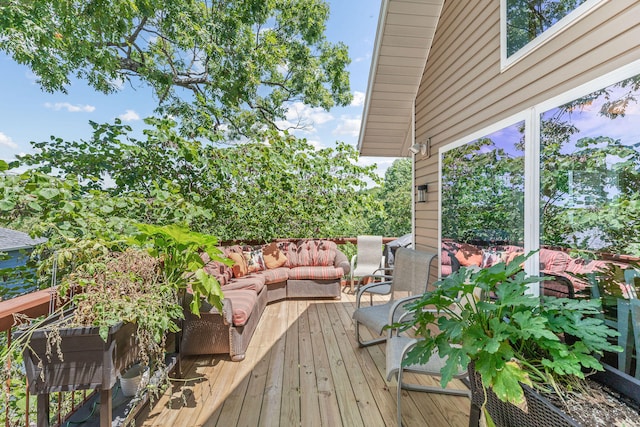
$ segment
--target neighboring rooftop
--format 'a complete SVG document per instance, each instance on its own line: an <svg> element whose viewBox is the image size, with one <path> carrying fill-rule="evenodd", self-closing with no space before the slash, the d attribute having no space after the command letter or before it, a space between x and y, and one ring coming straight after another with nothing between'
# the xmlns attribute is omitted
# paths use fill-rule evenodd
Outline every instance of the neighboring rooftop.
<svg viewBox="0 0 640 427"><path fill-rule="evenodd" d="M43 238L33 239L26 233L18 231L0 227L0 251L5 252L32 248L37 245L45 242L47 239Z"/></svg>

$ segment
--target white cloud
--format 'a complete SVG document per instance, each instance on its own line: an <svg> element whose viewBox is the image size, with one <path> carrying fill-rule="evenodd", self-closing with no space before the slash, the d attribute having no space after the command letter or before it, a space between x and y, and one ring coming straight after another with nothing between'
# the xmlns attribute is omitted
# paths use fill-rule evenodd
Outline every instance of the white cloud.
<svg viewBox="0 0 640 427"><path fill-rule="evenodd" d="M330 121L334 120L334 116L321 108L315 107L310 107L300 102L296 102L290 105L285 116L286 120L277 122L278 127L282 129L295 129L307 132L316 132L315 126L324 124Z"/></svg>
<svg viewBox="0 0 640 427"><path fill-rule="evenodd" d="M317 140L312 140L310 139L306 142L313 146L315 150L319 150L322 149L327 148L322 142Z"/></svg>
<svg viewBox="0 0 640 427"><path fill-rule="evenodd" d="M74 105L66 102L56 103L50 103L48 102L43 105L47 108L55 111L66 110L69 112L92 112L95 110L95 106L89 105Z"/></svg>
<svg viewBox="0 0 640 427"><path fill-rule="evenodd" d="M140 120L140 116L133 110L126 110L126 112L118 116L118 118L125 122L128 122Z"/></svg>
<svg viewBox="0 0 640 427"><path fill-rule="evenodd" d="M364 105L365 97L365 93L363 92L358 91L354 91L353 95L353 99L350 105L358 107Z"/></svg>
<svg viewBox="0 0 640 427"><path fill-rule="evenodd" d="M0 133L0 146L4 146L15 149L19 146L13 141L11 137L8 136L1 132Z"/></svg>
<svg viewBox="0 0 640 427"><path fill-rule="evenodd" d="M361 118L350 118L346 116L342 116L338 125L333 131L333 135L346 135L356 137L359 135L361 123Z"/></svg>

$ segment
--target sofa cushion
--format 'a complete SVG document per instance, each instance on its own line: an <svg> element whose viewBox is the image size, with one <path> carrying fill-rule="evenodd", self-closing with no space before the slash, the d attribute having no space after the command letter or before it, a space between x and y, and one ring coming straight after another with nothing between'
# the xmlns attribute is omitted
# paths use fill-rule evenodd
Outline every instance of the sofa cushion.
<svg viewBox="0 0 640 427"><path fill-rule="evenodd" d="M243 255L245 259L249 273L258 272L266 269L265 262L262 251L262 249L253 249L251 250L247 250L243 251Z"/></svg>
<svg viewBox="0 0 640 427"><path fill-rule="evenodd" d="M232 309L232 318L234 326L241 326L245 325L256 305L258 300L257 293L250 290L224 290L224 298L231 301Z"/></svg>
<svg viewBox="0 0 640 427"><path fill-rule="evenodd" d="M289 270L289 279L298 280L308 279L321 280L339 279L343 277L344 273L343 269L339 267L338 268L331 266L302 266L298 267L295 267Z"/></svg>
<svg viewBox="0 0 640 427"><path fill-rule="evenodd" d="M280 250L286 256L286 261L283 266L291 268L297 266L297 259L298 247L294 242L286 241L284 242L278 242L277 245Z"/></svg>
<svg viewBox="0 0 640 427"><path fill-rule="evenodd" d="M232 276L232 272L231 268L221 262L217 261L212 261L207 253L203 251L200 255L204 263L203 270L207 273L215 277L222 287Z"/></svg>
<svg viewBox="0 0 640 427"><path fill-rule="evenodd" d="M480 266L482 262L483 256L482 251L476 247L472 245L466 244L461 244L459 249L455 256L459 262L461 266L467 267L472 266Z"/></svg>
<svg viewBox="0 0 640 427"><path fill-rule="evenodd" d="M265 278L263 274L259 273L253 273L237 278L233 278L222 287L223 292L226 297L226 290L235 290L242 289L251 290L258 293L262 290L265 285Z"/></svg>
<svg viewBox="0 0 640 427"><path fill-rule="evenodd" d="M287 257L278 247L277 243L271 243L271 244L264 246L262 250L265 263L267 269L273 269L281 267L285 265L287 261Z"/></svg>
<svg viewBox="0 0 640 427"><path fill-rule="evenodd" d="M559 251L542 248L540 251L540 262L542 265L542 270L549 274L558 274L563 273L566 269L569 261L569 257L565 252Z"/></svg>
<svg viewBox="0 0 640 427"><path fill-rule="evenodd" d="M297 258L295 266L330 266L334 264L337 247L336 243L328 240L305 240L298 244Z"/></svg>
<svg viewBox="0 0 640 427"><path fill-rule="evenodd" d="M240 278L248 274L248 268L245 257L242 253L232 252L228 253L228 258L235 262L232 267L233 275L235 278Z"/></svg>
<svg viewBox="0 0 640 427"><path fill-rule="evenodd" d="M289 268L285 267L279 267L281 268L269 269L265 270L260 273L264 278L267 285L272 283L285 282L289 277Z"/></svg>

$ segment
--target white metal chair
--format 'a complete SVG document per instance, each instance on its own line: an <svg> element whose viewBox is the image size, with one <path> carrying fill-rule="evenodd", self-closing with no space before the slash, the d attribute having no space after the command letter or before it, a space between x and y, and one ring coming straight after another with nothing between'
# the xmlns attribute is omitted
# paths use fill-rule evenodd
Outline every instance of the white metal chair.
<svg viewBox="0 0 640 427"><path fill-rule="evenodd" d="M421 296L427 289L431 263L438 254L403 248L399 248L396 254L396 260L394 272L391 281L369 284L359 288L356 297L356 309L353 315L355 322L355 330L358 343L362 347L386 341L386 335L367 341L362 341L360 334L360 323L366 326L382 335L385 326L395 323L405 311L404 306L409 302ZM382 304L365 306L361 305L362 296L377 288L383 288L390 296L390 300Z"/></svg>
<svg viewBox="0 0 640 427"><path fill-rule="evenodd" d="M351 260L350 279L351 292L353 292L355 283L353 278L372 275L378 271L384 266L383 259L383 255L382 236L376 236L364 235L357 237L357 254L353 256Z"/></svg>

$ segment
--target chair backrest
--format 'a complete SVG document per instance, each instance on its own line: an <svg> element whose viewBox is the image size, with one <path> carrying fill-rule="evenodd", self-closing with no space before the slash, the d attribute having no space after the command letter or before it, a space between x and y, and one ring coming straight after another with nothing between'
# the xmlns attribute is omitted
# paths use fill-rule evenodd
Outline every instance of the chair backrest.
<svg viewBox="0 0 640 427"><path fill-rule="evenodd" d="M383 250L382 243L382 236L361 235L357 237L357 269L360 273L357 275L363 275L372 274L381 267L382 255Z"/></svg>
<svg viewBox="0 0 640 427"><path fill-rule="evenodd" d="M432 261L438 254L405 248L398 248L395 255L395 261L392 288L394 292L406 292L412 295L418 295L426 292L430 274L430 269Z"/></svg>

